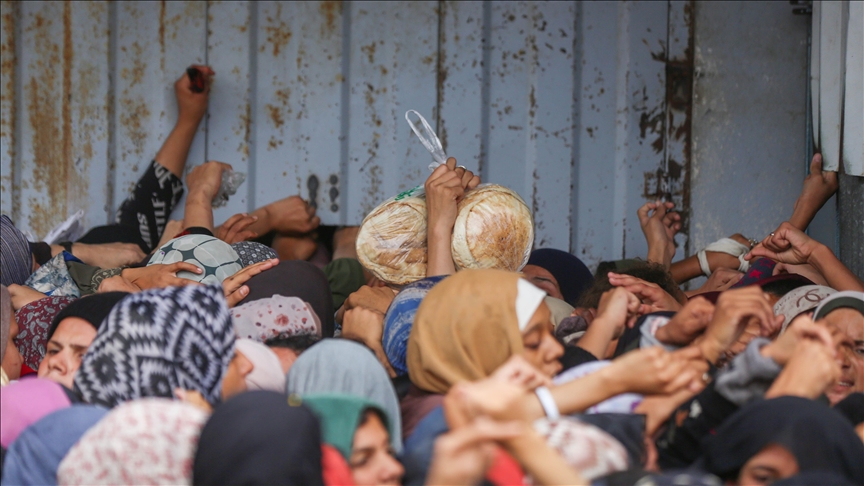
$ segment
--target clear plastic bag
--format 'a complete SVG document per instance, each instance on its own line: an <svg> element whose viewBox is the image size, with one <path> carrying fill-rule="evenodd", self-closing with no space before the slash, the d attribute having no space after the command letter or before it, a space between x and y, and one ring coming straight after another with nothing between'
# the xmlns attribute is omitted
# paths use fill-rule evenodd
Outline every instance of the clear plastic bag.
<svg viewBox="0 0 864 486"><path fill-rule="evenodd" d="M220 187L212 202L212 207L215 208L222 207L226 205L229 197L235 194L238 188L242 185L246 178L246 173L231 170L227 170L222 173L222 179Z"/></svg>

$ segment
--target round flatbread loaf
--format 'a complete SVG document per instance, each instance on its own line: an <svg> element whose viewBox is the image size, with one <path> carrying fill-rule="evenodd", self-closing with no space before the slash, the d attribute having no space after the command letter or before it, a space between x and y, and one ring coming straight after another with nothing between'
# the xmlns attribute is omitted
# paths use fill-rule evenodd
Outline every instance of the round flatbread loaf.
<svg viewBox="0 0 864 486"><path fill-rule="evenodd" d="M404 285L426 277L427 257L426 241L427 237L427 213L425 197L410 196L388 200L377 207L362 221L356 242L356 248L359 262L369 271L385 283L396 285Z"/></svg>
<svg viewBox="0 0 864 486"><path fill-rule="evenodd" d="M526 264L529 257L534 238L533 217L528 207L518 194L502 185L486 184L468 192L458 206L458 215L455 223L451 247L453 257L457 270L468 268L481 269L491 268L518 272Z"/></svg>

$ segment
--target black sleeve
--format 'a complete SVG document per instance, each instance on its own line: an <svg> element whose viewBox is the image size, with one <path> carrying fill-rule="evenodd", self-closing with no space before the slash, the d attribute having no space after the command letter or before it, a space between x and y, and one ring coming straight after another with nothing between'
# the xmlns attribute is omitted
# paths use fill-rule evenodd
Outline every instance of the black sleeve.
<svg viewBox="0 0 864 486"><path fill-rule="evenodd" d="M599 359L588 351L580 347L572 345L564 345L564 353L559 360L562 365L562 372L579 365L590 362L596 361Z"/></svg>
<svg viewBox="0 0 864 486"><path fill-rule="evenodd" d="M658 464L662 470L688 467L702 455L701 447L702 439L709 434L713 434L715 429L739 408L718 393L712 381L701 393L678 408L667 421L665 430L656 441L656 445L658 453Z"/></svg>

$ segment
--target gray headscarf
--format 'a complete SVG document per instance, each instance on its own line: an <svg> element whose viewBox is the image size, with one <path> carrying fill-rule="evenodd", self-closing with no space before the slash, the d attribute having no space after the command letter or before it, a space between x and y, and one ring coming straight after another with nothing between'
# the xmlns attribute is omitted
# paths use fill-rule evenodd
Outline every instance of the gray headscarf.
<svg viewBox="0 0 864 486"><path fill-rule="evenodd" d="M20 230L16 228L9 217L5 215L0 215L0 281L4 285L16 284L21 285L25 283L32 272L32 259L30 247L26 238Z"/></svg>
<svg viewBox="0 0 864 486"><path fill-rule="evenodd" d="M6 286L7 285L0 285L0 363L5 358L5 354L10 334L12 308L11 303L11 297Z"/></svg>
<svg viewBox="0 0 864 486"><path fill-rule="evenodd" d="M372 351L362 345L352 341L341 339L324 339L301 354L291 367L286 377L286 393L301 395L308 394L335 393L352 395L368 399L382 407L393 422L392 430L397 432L391 435L391 443L397 454L402 452L401 434L397 431L402 431L400 409L396 393L389 376Z"/></svg>

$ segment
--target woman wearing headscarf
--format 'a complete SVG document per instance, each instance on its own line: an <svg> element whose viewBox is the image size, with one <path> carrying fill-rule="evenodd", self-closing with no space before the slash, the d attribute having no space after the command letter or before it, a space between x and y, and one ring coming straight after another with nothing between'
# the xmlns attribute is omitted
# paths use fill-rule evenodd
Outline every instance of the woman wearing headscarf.
<svg viewBox="0 0 864 486"><path fill-rule="evenodd" d="M857 436L848 420L837 412L820 403L803 398L788 396L757 402L744 407L726 420L716 431L705 439L701 464L706 471L735 484L766 484L801 473L820 471L835 473L844 477L853 484L864 484L864 444Z"/></svg>
<svg viewBox="0 0 864 486"><path fill-rule="evenodd" d="M334 314L333 303L328 281L322 270L307 261L290 260L281 262L273 268L251 278L246 284L250 291L243 301L246 304L254 301L279 295L287 297L296 297L309 304L321 321L321 328L323 337L332 337L334 332Z"/></svg>
<svg viewBox="0 0 864 486"><path fill-rule="evenodd" d="M20 230L14 225L9 217L5 215L0 215L0 279L5 286L13 284L23 285L32 273L33 263L30 247L26 238Z"/></svg>
<svg viewBox="0 0 864 486"><path fill-rule="evenodd" d="M821 324L826 325L833 335L836 348L837 358L841 365L841 376L826 393L832 404L836 404L852 393L858 391L864 391L864 292L856 291L842 291L823 299L814 312L813 320Z"/></svg>
<svg viewBox="0 0 864 486"><path fill-rule="evenodd" d="M592 274L585 264L577 257L567 252L555 249L546 248L532 251L528 261L522 272L527 280L546 292L550 296L564 301L574 307L582 293L590 287L594 279Z"/></svg>
<svg viewBox="0 0 864 486"><path fill-rule="evenodd" d="M300 485L323 484L321 433L318 419L309 408L288 400L285 394L265 391L247 392L233 398L216 408L202 430L193 462L193 484L200 485L242 484L251 485Z"/></svg>
<svg viewBox="0 0 864 486"><path fill-rule="evenodd" d="M19 332L17 340L17 346L26 366L38 371L39 366L45 355L49 330L54 319L62 310L77 299L69 296L52 296L42 298L24 305L16 313L16 317L19 327Z"/></svg>
<svg viewBox="0 0 864 486"><path fill-rule="evenodd" d="M107 410L99 406L83 405L75 405L51 413L23 431L16 440L12 442L6 454L3 470L2 483L13 485L56 485L58 466L72 447L84 434L107 414Z"/></svg>
<svg viewBox="0 0 864 486"><path fill-rule="evenodd" d="M132 484L191 484L192 474L192 462L200 433L208 417L206 412L191 404L158 398L147 398L122 404L111 411L97 424L86 432L71 449L59 465L57 473L57 481L59 485Z"/></svg>
<svg viewBox="0 0 864 486"><path fill-rule="evenodd" d="M338 394L306 394L301 401L312 410L320 420L325 443L336 448L348 463L354 484L358 485L371 485L400 484L405 469L394 456L395 452L391 446L391 436L399 432L393 429L386 413L380 406L369 400L355 396Z"/></svg>
<svg viewBox="0 0 864 486"><path fill-rule="evenodd" d="M53 381L38 379L29 379L9 384L0 395L0 446L7 448L26 428L52 412L70 406L72 402L68 392L61 386Z"/></svg>
<svg viewBox="0 0 864 486"><path fill-rule="evenodd" d="M223 378L236 372L228 367L234 357L235 335L226 301L221 288L217 286L186 286L146 291L128 296L113 308L100 327L95 338L89 348L74 379L75 390L89 403L97 404L111 408L123 402L149 396L171 398L176 388L198 392L211 406L219 402L223 391Z"/></svg>
<svg viewBox="0 0 864 486"><path fill-rule="evenodd" d="M404 425L403 434L406 438L422 418L441 403L441 395L447 392L456 382L478 380L487 377L513 355L521 355L532 365L550 378L562 370L558 359L563 353L563 348L553 336L550 312L543 300L546 294L517 274L498 270L463 270L439 283L428 294L419 307L408 341L407 365L412 387L402 404Z"/></svg>
<svg viewBox="0 0 864 486"><path fill-rule="evenodd" d="M372 351L362 345L349 340L335 339L326 339L311 347L298 358L286 376L286 393L303 396L307 394L335 393L349 395L368 399L383 409L391 419L393 430L401 430L400 410L395 390L387 373ZM390 437L393 448L398 453L402 452L402 439L397 432Z"/></svg>
<svg viewBox="0 0 864 486"><path fill-rule="evenodd" d="M407 375L408 371L406 360L408 339L415 320L417 311L422 301L433 287L447 276L441 275L425 278L408 285L399 292L390 305L384 318L384 328L382 340L383 349L391 366L398 376Z"/></svg>
<svg viewBox="0 0 864 486"><path fill-rule="evenodd" d="M124 292L108 292L93 295L78 299L68 305L53 318L46 332L45 355L38 365L38 376L58 383L70 389L73 387L73 381L84 356L95 338L100 327L115 305L129 294Z"/></svg>
<svg viewBox="0 0 864 486"><path fill-rule="evenodd" d="M11 380L16 380L21 376L22 362L23 360L14 341L18 333L18 327L12 307L10 293L5 285L0 285L0 381L3 385L7 384Z"/></svg>

